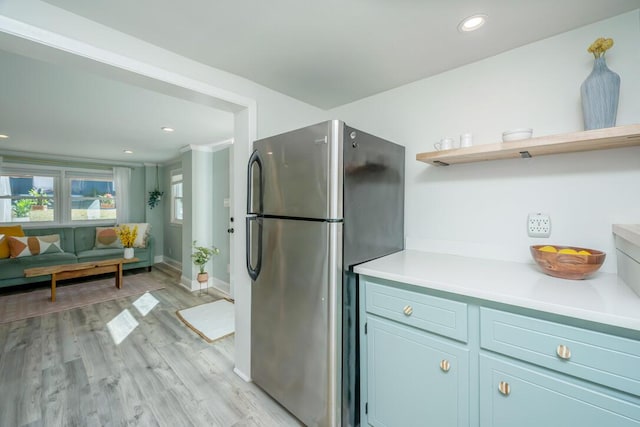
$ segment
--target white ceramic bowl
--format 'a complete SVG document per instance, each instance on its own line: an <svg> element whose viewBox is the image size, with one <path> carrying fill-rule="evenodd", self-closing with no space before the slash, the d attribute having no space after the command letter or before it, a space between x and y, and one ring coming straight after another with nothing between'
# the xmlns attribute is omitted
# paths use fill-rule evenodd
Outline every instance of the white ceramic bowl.
<svg viewBox="0 0 640 427"><path fill-rule="evenodd" d="M515 129L503 132L502 138L504 142L514 141L518 140L527 139L532 137L533 130L529 128L524 128L522 129Z"/></svg>

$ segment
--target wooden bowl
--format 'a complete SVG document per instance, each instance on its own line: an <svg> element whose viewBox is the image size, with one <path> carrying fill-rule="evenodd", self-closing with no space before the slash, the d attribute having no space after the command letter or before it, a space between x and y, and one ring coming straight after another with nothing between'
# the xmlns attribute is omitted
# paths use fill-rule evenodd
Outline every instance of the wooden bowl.
<svg viewBox="0 0 640 427"><path fill-rule="evenodd" d="M534 245L530 247L530 251L534 259L543 272L552 276L567 279L574 279L579 280L584 279L598 270L604 262L606 255L604 252L592 249L569 246L547 245ZM538 250L544 246L554 246L558 251L562 249L573 249L577 251L585 250L591 253L591 255L571 254L566 254L555 252L547 252Z"/></svg>

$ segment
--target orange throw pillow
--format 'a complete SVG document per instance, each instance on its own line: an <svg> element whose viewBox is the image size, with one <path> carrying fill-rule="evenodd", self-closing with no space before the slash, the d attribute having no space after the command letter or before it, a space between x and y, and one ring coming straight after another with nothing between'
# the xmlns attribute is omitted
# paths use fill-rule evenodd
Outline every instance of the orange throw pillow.
<svg viewBox="0 0 640 427"><path fill-rule="evenodd" d="M10 250L8 242L8 236L21 237L25 236L21 225L16 225L14 226L0 226L0 235L5 235L0 241L0 259L9 258L10 254Z"/></svg>

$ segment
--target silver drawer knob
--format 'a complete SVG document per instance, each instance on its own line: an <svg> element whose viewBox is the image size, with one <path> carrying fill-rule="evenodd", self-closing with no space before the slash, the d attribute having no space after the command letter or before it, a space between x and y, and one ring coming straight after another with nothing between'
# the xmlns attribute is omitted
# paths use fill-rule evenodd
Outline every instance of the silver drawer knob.
<svg viewBox="0 0 640 427"><path fill-rule="evenodd" d="M508 396L510 393L510 386L507 382L501 381L498 386L498 389L501 394L505 396Z"/></svg>
<svg viewBox="0 0 640 427"><path fill-rule="evenodd" d="M403 309L403 313L407 316L411 316L412 312L413 314L413 309L410 305L406 305Z"/></svg>
<svg viewBox="0 0 640 427"><path fill-rule="evenodd" d="M442 371L446 373L449 372L450 368L450 363L448 360L444 359L440 362L440 368Z"/></svg>
<svg viewBox="0 0 640 427"><path fill-rule="evenodd" d="M569 360L571 356L571 352L569 348L566 346L561 344L556 348L556 353L558 357L564 360Z"/></svg>

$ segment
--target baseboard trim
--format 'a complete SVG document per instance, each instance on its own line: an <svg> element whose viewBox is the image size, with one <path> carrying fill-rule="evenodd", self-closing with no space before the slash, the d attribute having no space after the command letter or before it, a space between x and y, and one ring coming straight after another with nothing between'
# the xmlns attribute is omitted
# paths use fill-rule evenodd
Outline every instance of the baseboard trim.
<svg viewBox="0 0 640 427"><path fill-rule="evenodd" d="M163 255L162 258L164 263L177 270L180 271L182 270L182 263L169 257Z"/></svg>
<svg viewBox="0 0 640 427"><path fill-rule="evenodd" d="M252 382L252 381L251 377L245 374L236 367L234 367L233 372L243 380L246 382Z"/></svg>
<svg viewBox="0 0 640 427"><path fill-rule="evenodd" d="M191 292L198 291L202 289L212 288L222 293L231 299L230 290L230 284L216 278L210 276L207 285L201 285L197 280L188 278L183 275L180 280L180 285Z"/></svg>

